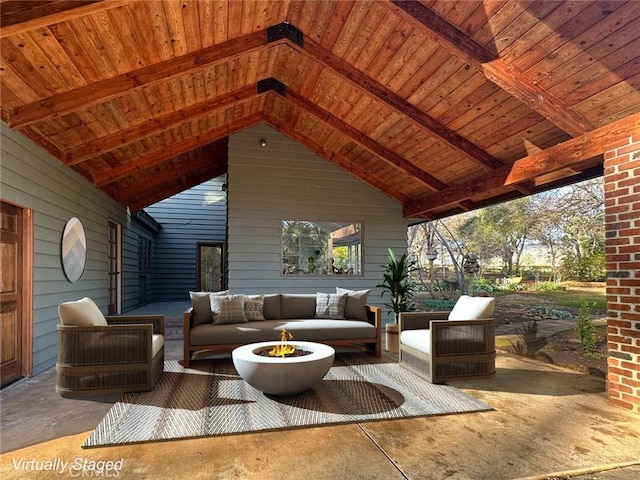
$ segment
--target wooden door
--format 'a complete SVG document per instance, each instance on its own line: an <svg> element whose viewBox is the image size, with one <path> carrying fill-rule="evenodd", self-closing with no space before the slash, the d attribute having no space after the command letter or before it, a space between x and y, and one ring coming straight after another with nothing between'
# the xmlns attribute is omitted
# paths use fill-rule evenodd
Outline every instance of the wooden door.
<svg viewBox="0 0 640 480"><path fill-rule="evenodd" d="M16 379L31 373L31 339L30 290L31 266L26 254L31 244L29 234L31 228L25 228L26 220L31 219L24 210L16 206L0 201L1 209L0 242L1 271L0 278L0 307L1 329L0 374L0 384L4 385Z"/></svg>

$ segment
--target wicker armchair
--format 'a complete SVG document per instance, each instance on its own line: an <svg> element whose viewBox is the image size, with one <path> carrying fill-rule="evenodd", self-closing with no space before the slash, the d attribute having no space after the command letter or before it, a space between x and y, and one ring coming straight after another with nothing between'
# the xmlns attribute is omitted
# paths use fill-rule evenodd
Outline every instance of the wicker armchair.
<svg viewBox="0 0 640 480"><path fill-rule="evenodd" d="M105 317L100 314L94 324L89 325L85 322L70 321L61 313L62 324L58 324L58 354L56 366L57 376L56 392L65 395L100 394L151 390L162 372L164 365L164 315L111 316Z"/></svg>
<svg viewBox="0 0 640 480"><path fill-rule="evenodd" d="M471 313L468 320L460 319L460 308L456 305L458 315L453 320L449 312L402 312L399 317L400 353L400 364L410 370L433 383L442 383L455 380L462 380L479 377L489 377L495 375L495 320L491 315L487 318L477 318ZM491 301L491 306L480 315L485 316L488 310L493 315L493 299L483 299ZM466 297L462 303L469 302L471 297Z"/></svg>

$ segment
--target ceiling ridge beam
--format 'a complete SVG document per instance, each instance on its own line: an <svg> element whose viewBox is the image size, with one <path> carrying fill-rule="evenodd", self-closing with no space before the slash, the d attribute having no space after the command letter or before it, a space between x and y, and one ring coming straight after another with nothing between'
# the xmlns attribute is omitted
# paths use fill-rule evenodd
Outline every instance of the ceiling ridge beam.
<svg viewBox="0 0 640 480"><path fill-rule="evenodd" d="M37 122L71 113L80 109L116 98L132 90L140 89L179 76L185 75L195 70L243 55L267 46L271 47L285 41L267 43L266 28L207 48L154 64L123 74L14 108L8 115L7 121L12 129L19 129Z"/></svg>
<svg viewBox="0 0 640 480"><path fill-rule="evenodd" d="M635 114L556 145L538 153L517 160L513 165L504 167L491 173L482 175L463 183L451 186L443 190L406 203L404 209L404 216L424 216L428 212L437 208L469 199L479 193L532 180L538 176L573 166L587 159L596 157L603 154L608 146L637 133L640 129L640 114Z"/></svg>
<svg viewBox="0 0 640 480"><path fill-rule="evenodd" d="M0 17L1 22L0 35L0 39L16 34L62 22L72 20L79 17L88 15L125 5L130 4L131 0L90 0L86 1L70 0L57 1L44 5L35 5L27 11L12 13L11 14L3 13ZM9 8L6 3L2 10Z"/></svg>
<svg viewBox="0 0 640 480"><path fill-rule="evenodd" d="M267 112L263 112L263 120L270 126L286 136L304 145L318 155L362 181L379 190L391 198L402 203L408 202L408 197L396 191L392 191L382 182L368 171L355 164L344 156L321 145L312 139L296 130L291 126L287 125L281 118L276 118L271 114Z"/></svg>
<svg viewBox="0 0 640 480"><path fill-rule="evenodd" d="M260 122L262 118L261 113L258 112L242 118L215 130L209 132L205 135L197 135L180 142L137 158L135 160L111 169L106 173L95 177L93 182L96 187L102 188L136 172L152 167L156 164L170 160L174 157L187 152L205 144L213 142L256 124Z"/></svg>
<svg viewBox="0 0 640 480"><path fill-rule="evenodd" d="M447 184L442 182L403 157L392 151L349 124L335 116L318 105L310 101L289 87L283 97L294 105L311 114L317 118L322 122L334 128L373 154L416 178L419 181L432 190L436 191L447 188Z"/></svg>
<svg viewBox="0 0 640 480"><path fill-rule="evenodd" d="M501 167L505 164L481 148L447 127L394 92L380 84L367 75L347 63L342 59L309 38L305 36L303 48L298 48L294 45L287 44L296 51L308 55L339 75L348 80L359 89L367 94L372 95L402 115L408 117L419 127L428 131L453 149L467 157L485 169L495 169Z"/></svg>
<svg viewBox="0 0 640 480"><path fill-rule="evenodd" d="M383 4L433 38L454 55L473 66L489 80L514 97L572 136L577 137L595 128L586 118L574 111L550 92L536 85L522 73L507 64L501 59L425 5L417 1L397 0L382 0Z"/></svg>
<svg viewBox="0 0 640 480"><path fill-rule="evenodd" d="M152 118L145 122L121 131L101 137L65 151L62 155L62 161L67 166L73 166L95 157L102 155L130 144L149 136L157 134L211 113L216 110L223 109L243 101L252 100L258 96L257 84L251 84L207 100L199 102L179 110L158 117Z"/></svg>

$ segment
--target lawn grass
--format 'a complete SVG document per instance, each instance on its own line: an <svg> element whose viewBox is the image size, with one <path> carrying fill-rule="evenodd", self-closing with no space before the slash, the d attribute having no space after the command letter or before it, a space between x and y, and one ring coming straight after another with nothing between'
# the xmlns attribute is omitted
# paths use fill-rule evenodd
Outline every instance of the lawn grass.
<svg viewBox="0 0 640 480"><path fill-rule="evenodd" d="M606 302L606 293L604 287L593 288L568 286L565 290L549 291L539 291L529 290L518 292L495 292L498 302L513 303L529 306L542 305L560 309L569 309L577 311L584 302L593 305L592 314L596 314L601 315L606 314L607 309Z"/></svg>

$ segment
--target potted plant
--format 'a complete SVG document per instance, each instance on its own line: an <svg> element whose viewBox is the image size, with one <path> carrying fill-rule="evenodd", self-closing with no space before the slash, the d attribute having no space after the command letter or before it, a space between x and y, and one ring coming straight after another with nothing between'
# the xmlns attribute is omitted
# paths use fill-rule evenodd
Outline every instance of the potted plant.
<svg viewBox="0 0 640 480"><path fill-rule="evenodd" d="M383 282L376 287L382 288L381 297L388 293L391 298L390 303L384 303L394 313L394 320L393 324L386 327L386 331L387 349L391 351L398 351L398 329L397 325L400 312L405 312L414 310L415 308L412 302L412 298L415 285L410 276L411 272L416 270L416 262L409 259L407 252L398 259L391 249L388 249L390 262L386 265L382 265L386 268L383 274Z"/></svg>

